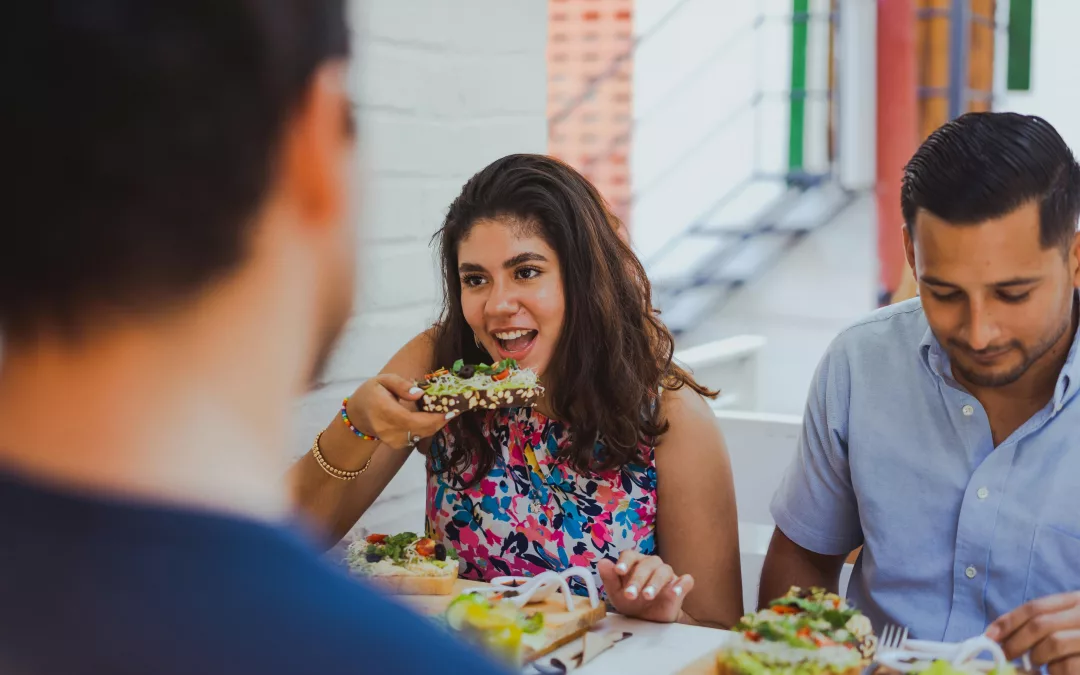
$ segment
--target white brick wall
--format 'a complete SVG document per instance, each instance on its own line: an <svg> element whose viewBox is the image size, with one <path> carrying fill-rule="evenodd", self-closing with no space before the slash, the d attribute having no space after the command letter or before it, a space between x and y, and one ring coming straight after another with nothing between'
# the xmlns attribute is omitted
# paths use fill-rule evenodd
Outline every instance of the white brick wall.
<svg viewBox="0 0 1080 675"><path fill-rule="evenodd" d="M441 223L447 207L468 177L496 158L515 152L546 152L546 65L547 5L546 0L350 0L356 55L352 86L358 103L363 165L359 186L362 205L359 261L361 269L357 311L346 330L320 388L298 403L293 445L299 455L308 448L313 435L333 417L342 397L379 369L400 346L432 323L438 313L439 277L429 240ZM417 457L411 460L360 524L388 531L421 528L423 466Z"/></svg>

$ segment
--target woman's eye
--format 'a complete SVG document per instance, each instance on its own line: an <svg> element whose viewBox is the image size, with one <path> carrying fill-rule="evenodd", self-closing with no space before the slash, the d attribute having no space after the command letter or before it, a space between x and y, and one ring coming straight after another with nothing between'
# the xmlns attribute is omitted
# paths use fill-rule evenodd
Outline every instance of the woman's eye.
<svg viewBox="0 0 1080 675"><path fill-rule="evenodd" d="M526 280L535 278L541 274L540 269L529 267L521 268L516 271L517 278Z"/></svg>
<svg viewBox="0 0 1080 675"><path fill-rule="evenodd" d="M470 287L476 287L481 285L486 282L483 277L479 275L467 275L462 277L462 281L463 285Z"/></svg>

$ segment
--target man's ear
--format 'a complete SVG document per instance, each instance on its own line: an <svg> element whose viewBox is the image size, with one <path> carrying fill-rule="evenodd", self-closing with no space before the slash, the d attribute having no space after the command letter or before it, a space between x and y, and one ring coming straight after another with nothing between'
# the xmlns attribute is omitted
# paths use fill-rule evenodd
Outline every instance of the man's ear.
<svg viewBox="0 0 1080 675"><path fill-rule="evenodd" d="M1075 287L1080 287L1080 231L1074 237L1069 252L1069 263Z"/></svg>
<svg viewBox="0 0 1080 675"><path fill-rule="evenodd" d="M914 238L909 227L906 224L902 229L903 242L907 263L916 281L918 280L918 274L916 268L915 259Z"/></svg>
<svg viewBox="0 0 1080 675"><path fill-rule="evenodd" d="M279 159L281 188L291 196L305 223L316 225L340 223L347 204L349 171L342 171L343 164L351 161L354 142L354 133L351 122L351 107L346 90L346 66L344 62L330 62L319 67L312 76L303 100L292 113L286 125Z"/></svg>

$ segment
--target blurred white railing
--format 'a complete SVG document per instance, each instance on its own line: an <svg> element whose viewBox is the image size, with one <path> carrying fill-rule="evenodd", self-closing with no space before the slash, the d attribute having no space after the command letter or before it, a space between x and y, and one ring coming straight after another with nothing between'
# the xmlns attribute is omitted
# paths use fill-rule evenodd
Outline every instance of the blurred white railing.
<svg viewBox="0 0 1080 675"><path fill-rule="evenodd" d="M739 335L674 352L674 359L693 373L697 381L711 388L720 390L721 394L711 405L715 409L756 410L759 370L759 355L766 342L765 338L757 335Z"/></svg>

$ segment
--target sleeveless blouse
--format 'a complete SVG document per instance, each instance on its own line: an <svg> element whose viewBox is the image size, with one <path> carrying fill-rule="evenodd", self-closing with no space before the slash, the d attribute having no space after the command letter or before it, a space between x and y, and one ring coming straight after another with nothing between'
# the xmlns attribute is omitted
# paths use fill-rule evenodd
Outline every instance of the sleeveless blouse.
<svg viewBox="0 0 1080 675"><path fill-rule="evenodd" d="M503 575L526 576L578 566L590 569L599 590L604 588L595 566L602 559L617 560L622 551L631 549L647 555L655 553L655 531L657 500L654 446L641 444L642 461L602 473L580 474L565 461L562 451L570 447L570 433L566 426L528 407L487 411L482 431L498 452L492 470L472 487L462 488L475 474L475 467L464 472L463 484L452 484L448 475L434 472L431 467L445 466L455 440L448 427L433 437L429 456L426 513L426 535L460 552L463 578L484 581ZM576 593L585 593L584 585L571 578L571 589Z"/></svg>

